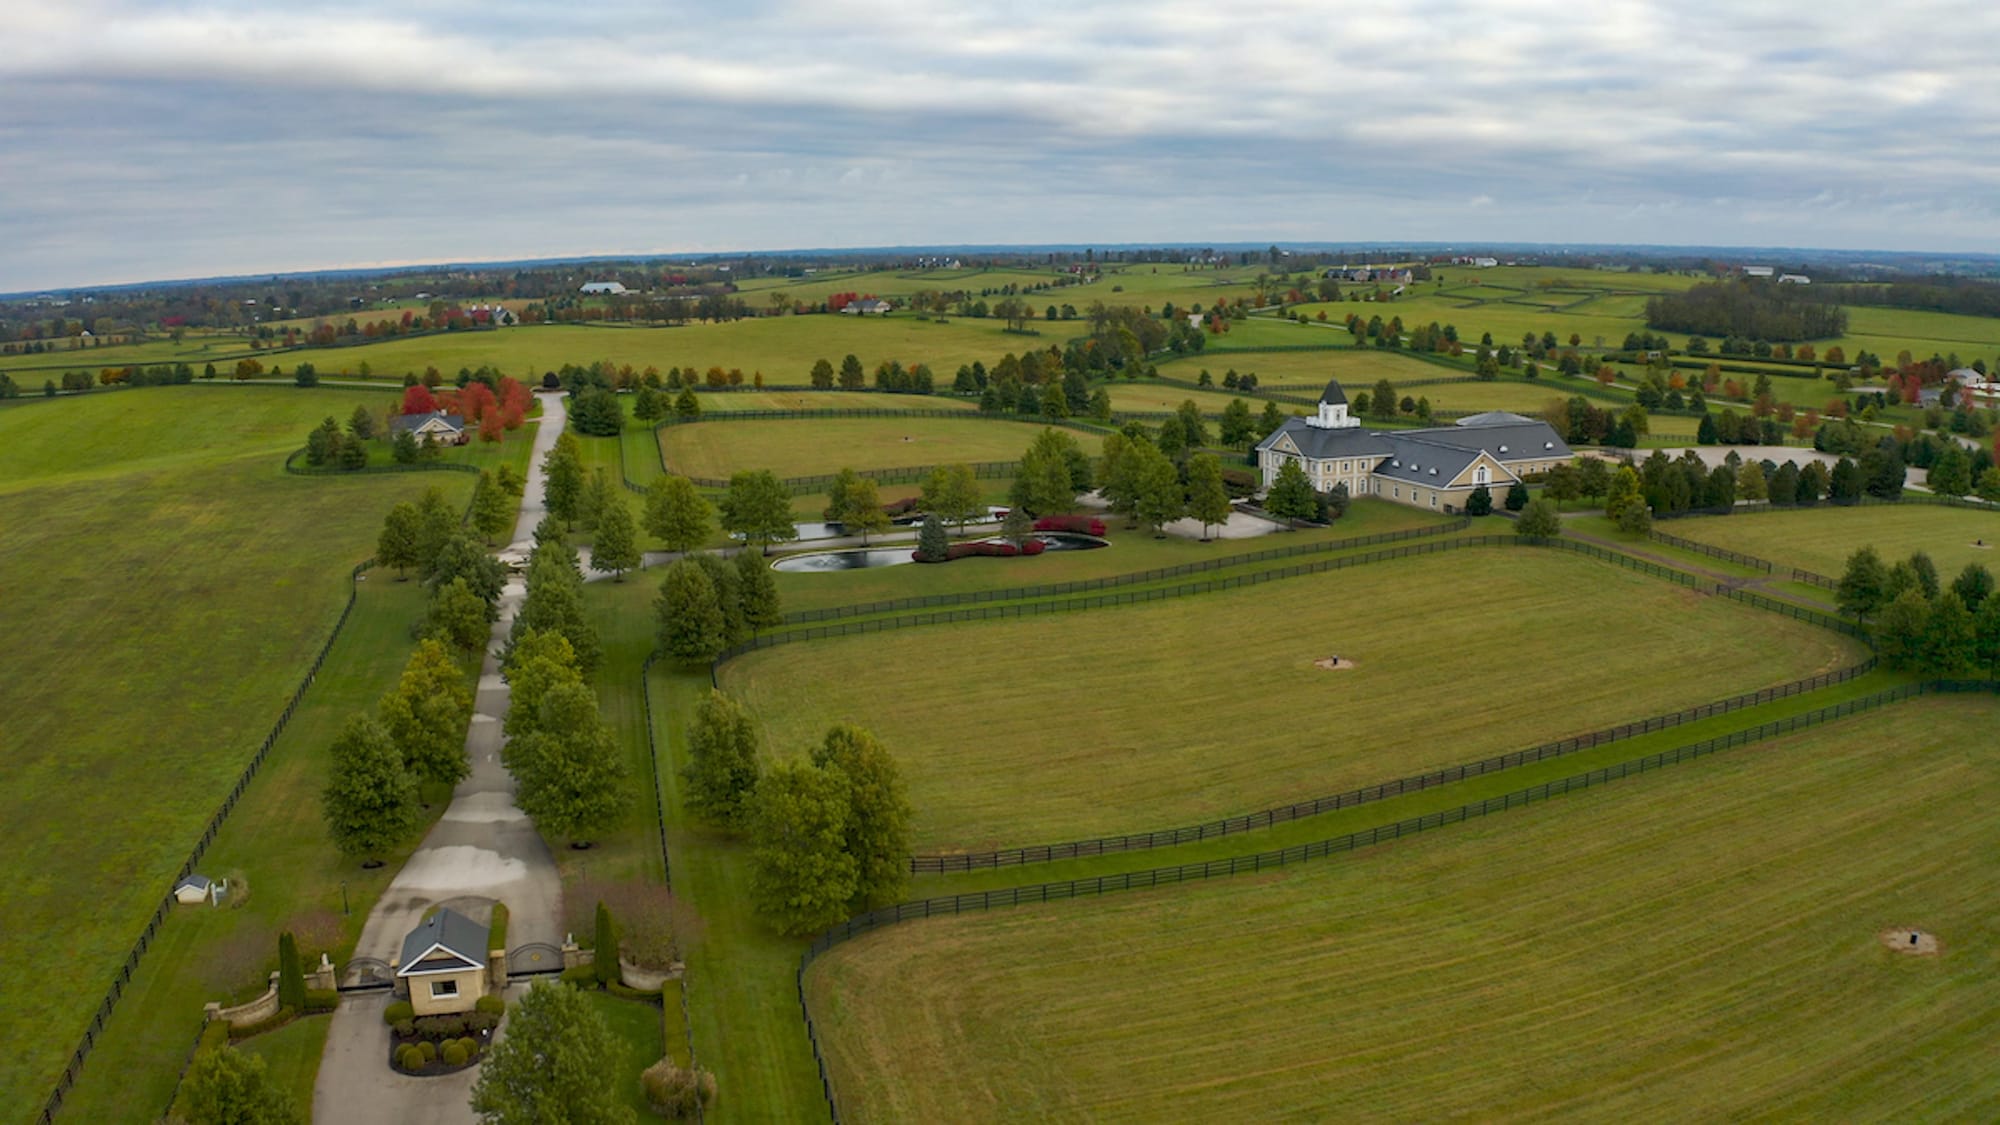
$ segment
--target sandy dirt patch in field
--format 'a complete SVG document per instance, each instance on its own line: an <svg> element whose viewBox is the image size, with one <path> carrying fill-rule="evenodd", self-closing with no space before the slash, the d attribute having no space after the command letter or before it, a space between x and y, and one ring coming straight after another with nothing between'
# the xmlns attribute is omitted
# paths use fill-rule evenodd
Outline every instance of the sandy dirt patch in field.
<svg viewBox="0 0 2000 1125"><path fill-rule="evenodd" d="M1352 670L1358 666L1355 661L1337 656L1331 656L1314 661L1314 667L1322 670L1335 671Z"/></svg>
<svg viewBox="0 0 2000 1125"><path fill-rule="evenodd" d="M1936 955L1941 951L1936 935L1914 928L1898 928L1882 932L1880 938L1886 946L1902 954L1924 956Z"/></svg>

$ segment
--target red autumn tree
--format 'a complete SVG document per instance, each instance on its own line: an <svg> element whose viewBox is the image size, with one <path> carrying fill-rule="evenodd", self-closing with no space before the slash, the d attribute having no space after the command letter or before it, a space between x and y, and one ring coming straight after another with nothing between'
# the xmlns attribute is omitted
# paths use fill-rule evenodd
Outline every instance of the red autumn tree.
<svg viewBox="0 0 2000 1125"><path fill-rule="evenodd" d="M399 411L400 415L418 415L432 413L438 409L437 401L428 388L419 383L406 388Z"/></svg>
<svg viewBox="0 0 2000 1125"><path fill-rule="evenodd" d="M478 423L478 437L481 442L498 443L502 440L504 424L501 411L497 408L488 411Z"/></svg>
<svg viewBox="0 0 2000 1125"><path fill-rule="evenodd" d="M482 382L470 382L458 394L458 412L465 418L468 425L482 423L489 413L497 412L497 400L491 390Z"/></svg>

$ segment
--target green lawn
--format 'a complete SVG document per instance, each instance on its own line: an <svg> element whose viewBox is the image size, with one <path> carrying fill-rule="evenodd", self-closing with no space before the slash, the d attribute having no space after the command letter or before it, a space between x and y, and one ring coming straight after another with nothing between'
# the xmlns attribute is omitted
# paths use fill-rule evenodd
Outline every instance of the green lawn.
<svg viewBox="0 0 2000 1125"><path fill-rule="evenodd" d="M800 753L838 721L872 728L901 760L916 811L914 834L920 850L978 849L1161 828L1255 810L1519 748L1846 665L1861 655L1857 645L1835 634L1570 555L1474 550L1360 567L1232 591L1068 615L929 627L792 644L747 655L721 666L720 681L761 717L773 755ZM1327 673L1312 663L1335 653L1359 664L1355 670ZM1646 645L1607 643L1604 623L1614 619L1620 636L1646 637ZM1661 653L1676 652L1671 675L1663 674Z"/></svg>
<svg viewBox="0 0 2000 1125"><path fill-rule="evenodd" d="M289 1095L303 1118L310 1117L314 1088L330 1021L329 1016L315 1016L298 1019L277 1030L238 1043L239 1049L264 1058L271 1076Z"/></svg>
<svg viewBox="0 0 2000 1125"><path fill-rule="evenodd" d="M751 390L747 391L697 393L697 400L705 415L760 411L813 410L919 411L946 410L975 411L977 406L976 400L954 397L941 393L918 395L862 392L797 390ZM950 389L949 377L936 389L941 392Z"/></svg>
<svg viewBox="0 0 2000 1125"><path fill-rule="evenodd" d="M816 418L789 420L759 420L734 423L705 422L662 428L659 439L669 468L688 476L725 479L737 471L767 469L784 478L833 473L844 467L866 470L947 463L1017 460L1044 427L1034 423L981 419ZM1065 430L1093 450L1096 443L1087 435Z"/></svg>
<svg viewBox="0 0 2000 1125"><path fill-rule="evenodd" d="M1220 388L1208 389L1187 386L1183 384L1141 378L1135 381L1115 380L1105 385L1114 411L1121 413L1160 413L1177 411L1183 402L1193 401L1204 414L1212 416L1221 414L1233 399L1242 398L1254 415L1262 410L1264 402L1256 397L1238 395ZM1191 378L1199 372L1184 370L1175 375L1185 374ZM1281 403L1281 409L1289 413L1293 406ZM1215 437L1213 424L1210 438Z"/></svg>
<svg viewBox="0 0 2000 1125"><path fill-rule="evenodd" d="M371 572L325 669L204 859L203 870L247 882L248 896L230 909L177 908L157 936L64 1107L68 1121L115 1120L121 1107L133 1104L165 1106L207 1001L224 999L217 985L224 966L254 958L248 969L253 978L276 967L278 932L324 933L337 943L330 951L337 965L344 961L375 901L400 867L401 854L373 871L341 858L328 843L318 813L318 795L326 780L324 750L352 714L372 711L378 698L393 687L413 646L409 627L424 611L423 591L416 581L398 583L391 574ZM301 1020L271 1037L286 1043L287 1078L308 1105L327 1025L325 1020ZM308 938L301 955L311 966L320 951ZM443 811L445 795L433 793L432 816ZM476 672L467 667L468 687Z"/></svg>
<svg viewBox="0 0 2000 1125"><path fill-rule="evenodd" d="M639 1083L640 1073L664 1056L661 1008L656 1003L615 997L605 992L585 992L586 999L605 1021L623 1050L623 1059L605 1061L604 1070L611 1087L623 1096L625 1104L638 1113L641 1122L652 1118Z"/></svg>
<svg viewBox="0 0 2000 1125"><path fill-rule="evenodd" d="M2000 766L1990 738L1992 699L1921 700L1820 730L1279 874L903 924L842 946L816 962L807 980L845 1120L868 1121L1312 1119L1334 1105L1356 1119L1812 1120L1987 1119L2000 1102L2000 1067L1986 1040L2000 1010L1991 953L2000 867L1972 861L2000 846ZM1880 933L1909 925L1938 934L1942 957L1905 957L1885 949Z"/></svg>
<svg viewBox="0 0 2000 1125"><path fill-rule="evenodd" d="M1350 391L1365 389L1384 376L1392 380L1429 379L1472 373L1468 366L1462 373L1394 351L1344 347L1340 350L1324 350L1204 355L1160 363L1161 375L1184 381L1196 380L1201 369L1207 369L1219 387L1228 370L1257 375L1262 390L1276 385L1299 385L1302 390L1290 392L1315 397L1328 379L1339 378ZM1292 343L1346 345L1352 338L1344 331L1336 333L1314 329Z"/></svg>
<svg viewBox="0 0 2000 1125"><path fill-rule="evenodd" d="M1919 549L1928 553L1947 584L1967 563L1974 562L2000 572L1994 544L2000 543L2000 513L1915 504L1848 507L1824 506L1801 510L1662 521L1657 528L1674 535L1837 578L1844 572L1846 560L1856 549L1870 545L1891 565ZM1973 545L1983 538L1986 548Z"/></svg>
<svg viewBox="0 0 2000 1125"><path fill-rule="evenodd" d="M112 975L207 821L271 725L347 598L349 568L371 552L384 510L435 485L462 504L472 481L462 473L406 474L327 479L287 477L278 463L298 439L293 415L278 414L239 438L213 414L260 402L329 401L328 392L163 387L0 412L1 527L8 529L0 570L0 634L19 640L0 651L0 754L10 782L0 794L0 848L44 858L25 867L0 898L10 924L0 934L0 957L28 962L49 933L63 933L69 954L40 971L47 988L8 991L0 1003L0 1038L24 1045L0 1063L0 1103L27 1112L47 1091ZM76 453L101 439L101 418L141 406L122 422L124 439L143 454L116 476L105 475ZM159 429L205 450L202 458L181 455Z"/></svg>

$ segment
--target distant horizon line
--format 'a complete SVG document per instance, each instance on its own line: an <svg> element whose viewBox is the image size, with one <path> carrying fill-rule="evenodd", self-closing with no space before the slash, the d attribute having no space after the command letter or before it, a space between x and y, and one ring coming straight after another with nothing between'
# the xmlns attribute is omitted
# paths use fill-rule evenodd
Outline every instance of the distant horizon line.
<svg viewBox="0 0 2000 1125"><path fill-rule="evenodd" d="M1650 256L1749 256L1808 255L1821 260L1883 258L1949 258L2000 264L2000 253L1983 251L1860 249L1820 247L1705 244L1502 241L1318 240L1243 240L1227 241L988 243L954 243L699 251L615 252L541 257L415 262L392 265L355 265L269 272L252 272L45 287L0 293L0 302L63 294L267 281L383 276L439 270L683 261L691 265L762 258L888 255L1078 253L1093 251L1170 250L1296 250L1314 253L1340 249L1371 250L1533 251L1572 254L1619 252Z"/></svg>

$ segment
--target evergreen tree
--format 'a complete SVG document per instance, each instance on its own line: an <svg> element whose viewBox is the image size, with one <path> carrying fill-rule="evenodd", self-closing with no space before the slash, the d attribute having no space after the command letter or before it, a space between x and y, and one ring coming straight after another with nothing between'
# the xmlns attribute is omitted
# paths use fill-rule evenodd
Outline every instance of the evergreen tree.
<svg viewBox="0 0 2000 1125"><path fill-rule="evenodd" d="M1911 669L1919 666L1927 656L1926 631L1930 616L1930 606L1921 591L1913 587L1902 592L1883 609L1875 627L1878 652L1884 665L1893 670Z"/></svg>
<svg viewBox="0 0 2000 1125"><path fill-rule="evenodd" d="M545 1125L553 1122L600 1125L629 1125L634 1119L618 1060L624 1058L625 1047L593 1005L576 989L564 983L538 981L509 1009L505 1035L488 1048L472 1090L471 1107L485 1125Z"/></svg>
<svg viewBox="0 0 2000 1125"><path fill-rule="evenodd" d="M416 505L408 502L400 502L392 507L387 515L376 546L375 560L378 565L396 568L399 581L407 580L407 570L422 565L421 548L422 530L420 522L421 518Z"/></svg>
<svg viewBox="0 0 2000 1125"><path fill-rule="evenodd" d="M355 440L366 441L376 437L376 425L374 415L364 403L356 406L349 419L348 432Z"/></svg>
<svg viewBox="0 0 2000 1125"><path fill-rule="evenodd" d="M1926 552L1920 550L1910 555L1908 562L1919 587L1928 599L1936 599L1940 592L1940 579L1935 565Z"/></svg>
<svg viewBox="0 0 2000 1125"><path fill-rule="evenodd" d="M1275 480L1267 492L1263 507L1268 513L1281 519L1312 519L1318 514L1318 502L1310 482L1297 459L1288 457L1281 464Z"/></svg>
<svg viewBox="0 0 2000 1125"><path fill-rule="evenodd" d="M1967 564L1954 581L1951 588L1969 610L1977 611L1994 591L1995 581L1991 573L1980 564L1974 562Z"/></svg>
<svg viewBox="0 0 2000 1125"><path fill-rule="evenodd" d="M322 810L332 842L343 855L363 859L373 866L381 854L408 840L418 826L418 800L415 780L404 766L401 754L386 730L366 716L353 716L331 746L329 779L322 793Z"/></svg>
<svg viewBox="0 0 2000 1125"><path fill-rule="evenodd" d="M593 968L595 978L600 985L606 985L620 978L618 942L612 916L607 906L601 900L596 904L595 925L595 936L593 946Z"/></svg>
<svg viewBox="0 0 2000 1125"><path fill-rule="evenodd" d="M1951 678L1963 674L1976 658L1976 631L1973 615L1954 590L1944 590L1931 605L1923 634L1923 669L1929 675Z"/></svg>
<svg viewBox="0 0 2000 1125"><path fill-rule="evenodd" d="M920 562L939 562L947 560L949 549L949 541L943 522L934 511L927 514L920 527L915 557Z"/></svg>
<svg viewBox="0 0 2000 1125"><path fill-rule="evenodd" d="M684 423L699 420L702 413L702 408L692 386L688 385L683 387L674 400L673 409L674 416Z"/></svg>
<svg viewBox="0 0 2000 1125"><path fill-rule="evenodd" d="M339 467L344 470L351 471L358 470L366 467L368 460L368 452L365 443L342 436L337 447L337 456Z"/></svg>
<svg viewBox="0 0 2000 1125"><path fill-rule="evenodd" d="M1202 523L1206 538L1210 527L1228 522L1231 511L1230 500L1223 480L1221 463L1214 454L1200 453L1191 458L1188 467L1187 502L1187 514Z"/></svg>
<svg viewBox="0 0 2000 1125"><path fill-rule="evenodd" d="M1864 621L1885 605L1888 579L1887 570L1873 547L1862 547L1850 555L1837 590L1837 603L1841 611Z"/></svg>
<svg viewBox="0 0 2000 1125"><path fill-rule="evenodd" d="M1395 418L1397 410L1397 398L1393 385L1388 379L1384 378L1375 383L1369 402L1370 412L1374 417L1385 419Z"/></svg>
<svg viewBox="0 0 2000 1125"><path fill-rule="evenodd" d="M514 526L516 507L514 500L489 472L481 471L475 488L472 503L471 524L489 544L495 542Z"/></svg>
<svg viewBox="0 0 2000 1125"><path fill-rule="evenodd" d="M1257 430L1259 439L1283 427L1284 416L1276 402L1267 400L1260 415Z"/></svg>
<svg viewBox="0 0 2000 1125"><path fill-rule="evenodd" d="M698 549L714 531L714 508L699 493L691 480L683 476L670 475L657 478L649 485L645 503L645 528L670 552L683 553Z"/></svg>
<svg viewBox="0 0 2000 1125"><path fill-rule="evenodd" d="M1256 425L1246 401L1240 398L1232 398L1223 413L1220 429L1220 439L1223 445L1233 448L1247 445L1255 434Z"/></svg>
<svg viewBox="0 0 2000 1125"><path fill-rule="evenodd" d="M1113 420L1113 405L1108 390L1100 387L1092 393L1088 401L1087 410L1089 417L1098 422L1108 424Z"/></svg>
<svg viewBox="0 0 2000 1125"><path fill-rule="evenodd" d="M870 732L849 724L833 726L812 756L813 765L841 779L845 787L848 811L845 827L845 851L855 861L856 880L850 907L859 911L897 901L907 887L911 810L896 762Z"/></svg>
<svg viewBox="0 0 2000 1125"><path fill-rule="evenodd" d="M1511 484L1502 505L1510 512L1519 512L1527 506L1530 500L1530 494L1526 485L1518 480Z"/></svg>
<svg viewBox="0 0 2000 1125"><path fill-rule="evenodd" d="M320 426L309 433L306 446L306 460L308 465L314 467L329 467L337 462L343 442L343 436L337 422L331 417L327 417Z"/></svg>
<svg viewBox="0 0 2000 1125"><path fill-rule="evenodd" d="M688 786L685 800L690 812L723 825L741 825L749 819L760 771L759 739L755 725L748 712L724 693L713 689L698 703L688 733L689 760L682 772Z"/></svg>
<svg viewBox="0 0 2000 1125"><path fill-rule="evenodd" d="M2000 676L2000 597L1989 596L1983 600L1974 616L1973 627L1973 643L1971 651L1971 663L1976 667L1984 670L1989 677Z"/></svg>
<svg viewBox="0 0 2000 1125"><path fill-rule="evenodd" d="M394 462L398 464L413 464L418 461L421 455L421 448L414 434L408 430L402 430L395 433L391 441L391 451Z"/></svg>
<svg viewBox="0 0 2000 1125"><path fill-rule="evenodd" d="M1851 504L1862 495L1864 480L1861 470L1850 457L1840 457L1831 471L1827 496L1834 503Z"/></svg>
<svg viewBox="0 0 2000 1125"><path fill-rule="evenodd" d="M848 849L849 789L843 778L804 761L787 761L773 766L757 784L750 825L752 902L757 912L780 933L798 935L818 932L845 917L859 889L859 865Z"/></svg>
<svg viewBox="0 0 2000 1125"><path fill-rule="evenodd" d="M848 353L843 359L838 376L839 385L842 390L855 391L863 389L865 385L865 373L862 365L857 356Z"/></svg>
<svg viewBox="0 0 2000 1125"><path fill-rule="evenodd" d="M762 562L761 557L746 551L738 553L734 561L739 608L744 629L751 632L778 626L784 622L779 593L770 568Z"/></svg>
<svg viewBox="0 0 2000 1125"><path fill-rule="evenodd" d="M1493 502L1490 490L1487 486L1482 484L1476 487L1468 496L1465 507L1465 514L1474 517L1482 517L1490 514L1493 507Z"/></svg>
<svg viewBox="0 0 2000 1125"><path fill-rule="evenodd" d="M585 479L580 445L574 435L566 431L560 435L543 460L545 509L567 529L576 524L582 503Z"/></svg>
<svg viewBox="0 0 2000 1125"><path fill-rule="evenodd" d="M546 836L585 841L616 826L628 803L625 766L612 735L599 716L596 695L582 683L563 683L551 688L539 702L536 729L510 739L502 748L502 761L517 780L516 802Z"/></svg>
<svg viewBox="0 0 2000 1125"><path fill-rule="evenodd" d="M283 931L279 938L279 970L278 999L281 1010L288 1009L295 1013L303 1012L305 1005L305 984L296 939L290 931Z"/></svg>
<svg viewBox="0 0 2000 1125"><path fill-rule="evenodd" d="M1707 413L1702 413L1698 425L1696 439L1698 444L1705 445L1716 445L1718 441L1717 427L1713 416Z"/></svg>
<svg viewBox="0 0 2000 1125"><path fill-rule="evenodd" d="M711 663L728 645L728 627L717 601L715 587L702 567L691 559L683 559L666 568L656 606L660 649L683 664Z"/></svg>
<svg viewBox="0 0 2000 1125"><path fill-rule="evenodd" d="M615 581L621 582L624 572L639 568L642 560L636 529L629 507L621 497L614 496L598 515L596 532L592 553L593 569L613 572Z"/></svg>
<svg viewBox="0 0 2000 1125"><path fill-rule="evenodd" d="M830 362L823 357L815 361L810 371L810 385L816 389L825 390L832 389L834 382L834 371Z"/></svg>
<svg viewBox="0 0 2000 1125"><path fill-rule="evenodd" d="M423 639L409 658L397 685L378 702L378 718L400 753L406 769L420 780L450 786L470 774L465 747L466 728L474 700L461 671L444 645L435 639Z"/></svg>

